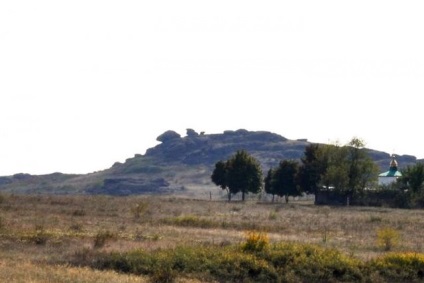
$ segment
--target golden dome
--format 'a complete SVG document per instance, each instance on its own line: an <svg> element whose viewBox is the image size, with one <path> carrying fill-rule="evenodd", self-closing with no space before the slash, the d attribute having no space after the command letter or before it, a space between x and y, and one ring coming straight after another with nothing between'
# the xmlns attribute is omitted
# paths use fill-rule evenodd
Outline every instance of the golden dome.
<svg viewBox="0 0 424 283"><path fill-rule="evenodd" d="M390 169L397 169L398 165L397 161L395 159L395 155L392 155L392 159L390 163Z"/></svg>

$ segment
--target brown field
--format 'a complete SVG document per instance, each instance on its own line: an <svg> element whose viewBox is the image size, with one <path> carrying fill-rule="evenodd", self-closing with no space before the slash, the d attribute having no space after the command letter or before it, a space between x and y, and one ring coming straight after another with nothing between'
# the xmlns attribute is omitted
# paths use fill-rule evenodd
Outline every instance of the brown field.
<svg viewBox="0 0 424 283"><path fill-rule="evenodd" d="M422 237L424 230L424 211L361 207L324 207L314 206L311 200L296 200L288 204L280 203L259 202L252 200L244 202L232 202L201 200L154 196L144 197L72 196L38 196L0 195L0 282L148 282L148 277L120 274L110 271L93 270L86 267L78 267L72 263L72 258L77 254L87 253L91 250L102 251L128 251L136 249L152 250L196 243L225 245L243 242L247 230L265 231L272 242L287 242L310 243L338 249L347 254L367 260L387 252L377 245L377 230L388 227L398 231L400 238L399 245L393 247L393 251L406 252L423 252ZM180 282L198 282L193 279L179 278Z"/></svg>

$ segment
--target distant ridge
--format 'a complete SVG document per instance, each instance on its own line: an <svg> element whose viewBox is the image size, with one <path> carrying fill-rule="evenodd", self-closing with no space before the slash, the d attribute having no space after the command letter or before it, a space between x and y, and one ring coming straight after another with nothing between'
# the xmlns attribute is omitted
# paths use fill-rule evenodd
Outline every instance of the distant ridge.
<svg viewBox="0 0 424 283"><path fill-rule="evenodd" d="M117 162L110 168L103 171L82 175L72 175L57 173L42 175L16 174L12 176L0 177L0 191L19 193L66 194L98 194L121 195L166 193L171 194L196 195L218 189L210 182L210 175L216 162L227 159L237 150L244 149L260 161L264 170L277 165L280 160L287 159L300 159L303 155L305 147L311 143L306 139L290 140L280 135L264 131L249 131L242 129L234 131L226 131L221 134L212 134L198 133L192 129L187 129L187 135L183 137L171 130L159 135L157 139L161 143L147 150L144 155L138 154L122 163ZM368 149L370 155L384 172L390 163L390 153ZM416 157L409 155L397 155L397 160L400 168L417 163Z"/></svg>

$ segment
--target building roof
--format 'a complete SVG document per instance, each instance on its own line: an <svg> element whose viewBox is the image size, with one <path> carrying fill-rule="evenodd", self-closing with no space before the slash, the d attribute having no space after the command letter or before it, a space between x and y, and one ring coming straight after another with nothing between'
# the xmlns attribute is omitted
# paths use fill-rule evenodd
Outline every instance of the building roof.
<svg viewBox="0 0 424 283"><path fill-rule="evenodd" d="M379 174L379 177L401 177L402 175L402 173L400 171L396 170L389 170L389 171Z"/></svg>

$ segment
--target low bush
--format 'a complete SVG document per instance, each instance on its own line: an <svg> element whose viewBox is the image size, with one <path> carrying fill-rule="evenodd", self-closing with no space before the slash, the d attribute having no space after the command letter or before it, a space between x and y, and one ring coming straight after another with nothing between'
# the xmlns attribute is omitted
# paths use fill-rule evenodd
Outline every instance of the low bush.
<svg viewBox="0 0 424 283"><path fill-rule="evenodd" d="M140 250L127 253L115 253L103 255L97 263L97 267L116 270L122 272L148 275L157 282L172 282L177 276L188 276L203 280L216 280L220 282L261 282L308 281L335 282L340 281L359 282L364 279L361 270L362 264L359 260L346 256L335 250L324 249L314 245L286 244L280 244L265 246L259 249L254 244L254 249L246 249L246 242L241 245L221 247L217 246L194 246L148 252ZM263 238L256 233L255 239Z"/></svg>
<svg viewBox="0 0 424 283"><path fill-rule="evenodd" d="M381 277L385 278L391 282L413 282L420 281L424 280L424 254L408 253L390 253L376 259L370 261L369 266L370 270L378 273Z"/></svg>
<svg viewBox="0 0 424 283"><path fill-rule="evenodd" d="M268 247L269 243L269 238L267 234L258 232L252 232L254 231L250 232L246 232L246 239L244 243L242 245L242 249L245 251L254 252L258 252L263 250Z"/></svg>
<svg viewBox="0 0 424 283"><path fill-rule="evenodd" d="M400 238L399 232L392 228L388 227L384 228L381 228L377 230L377 242L378 246L382 248L386 251L390 251L391 250L397 246Z"/></svg>
<svg viewBox="0 0 424 283"><path fill-rule="evenodd" d="M220 282L372 282L376 280L380 282L415 282L424 280L424 255L420 254L406 253L389 254L368 262L362 262L357 259L344 255L336 250L326 249L312 245L283 243L271 246L261 252L249 253L244 251L237 246L220 247L216 246L204 247L179 247L174 249L149 252L139 250L128 253L115 253L98 256L95 267L105 269L113 269L120 272L149 275L154 282L172 282L179 276L188 276L202 280L216 280Z"/></svg>

